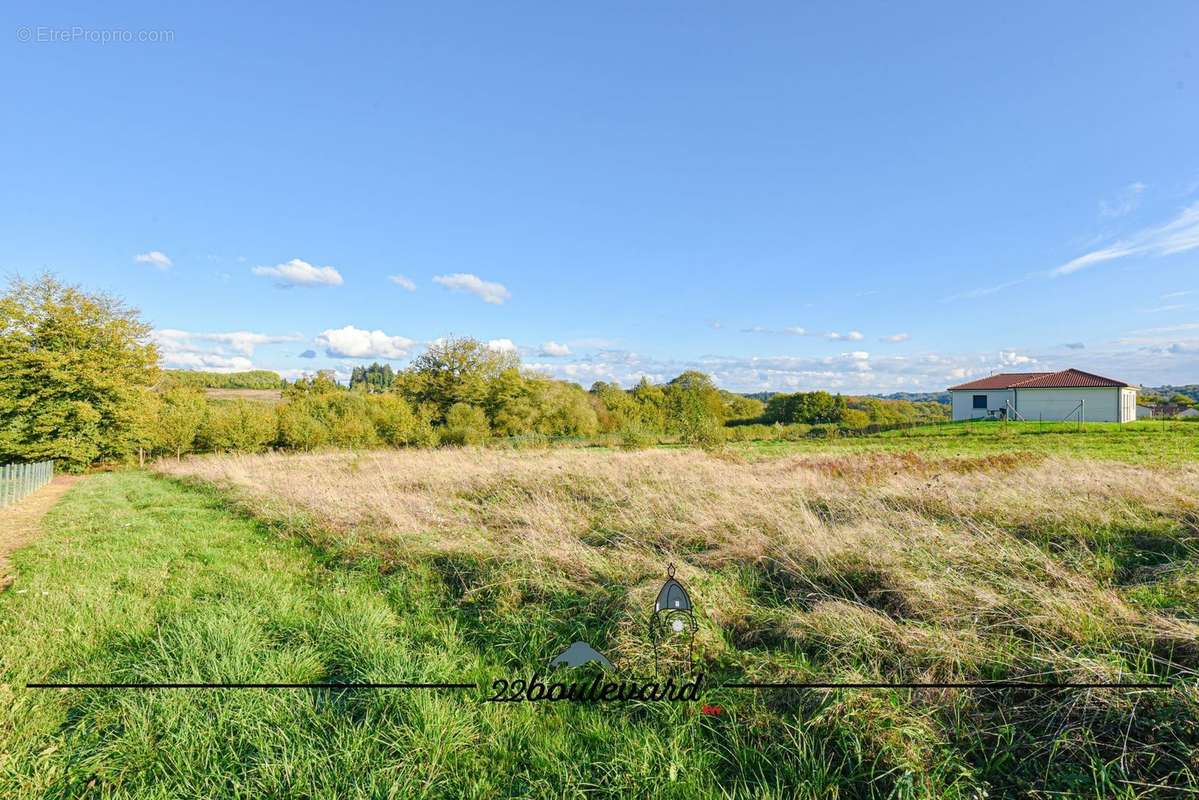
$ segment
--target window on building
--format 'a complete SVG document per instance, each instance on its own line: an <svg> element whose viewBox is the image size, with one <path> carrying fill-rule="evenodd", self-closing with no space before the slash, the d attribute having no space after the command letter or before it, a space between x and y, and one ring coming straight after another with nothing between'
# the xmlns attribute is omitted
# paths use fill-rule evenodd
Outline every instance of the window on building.
<svg viewBox="0 0 1199 800"><path fill-rule="evenodd" d="M985 410L988 408L987 399L987 395L973 395L973 409L980 409Z"/></svg>

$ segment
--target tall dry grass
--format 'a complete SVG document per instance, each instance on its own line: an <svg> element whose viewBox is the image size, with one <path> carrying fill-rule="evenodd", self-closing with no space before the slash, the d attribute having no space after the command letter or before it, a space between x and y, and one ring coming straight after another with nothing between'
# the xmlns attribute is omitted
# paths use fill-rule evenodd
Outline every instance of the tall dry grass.
<svg viewBox="0 0 1199 800"><path fill-rule="evenodd" d="M1004 455L972 459L927 460L910 455L803 456L751 463L682 449L637 452L438 450L209 457L159 463L160 472L217 484L259 515L310 532L322 545L392 563L443 556L491 564L489 583L475 589L495 592L504 575L549 586L624 588L629 619L614 647L635 653L637 611L650 603L666 562L673 561L707 616L700 649L712 660L746 648L818 650L827 666L916 677L962 677L994 669L1095 680L1115 680L1127 671L1131 652L1186 672L1197 665L1199 627L1185 616L1131 604L1107 554L1147 531L1171 543L1173 561L1193 554L1199 509L1199 467L1166 470L1095 461Z"/></svg>

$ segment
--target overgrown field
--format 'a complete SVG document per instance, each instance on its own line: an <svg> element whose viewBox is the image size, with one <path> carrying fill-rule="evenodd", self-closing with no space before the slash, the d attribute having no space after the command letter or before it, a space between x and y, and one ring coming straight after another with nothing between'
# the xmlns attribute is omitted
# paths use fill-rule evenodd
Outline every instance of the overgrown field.
<svg viewBox="0 0 1199 800"><path fill-rule="evenodd" d="M443 450L210 457L160 463L161 478L131 472L91 478L48 520L50 535L20 555L21 580L0 599L5 702L13 705L0 733L0 796L96 794L109 796L776 797L1176 796L1199 782L1199 578L1199 464L1152 466L1014 452L942 458L927 454L838 452L749 459L733 451ZM627 675L653 671L645 621L668 562L674 562L698 609L697 657L713 688L722 681L1170 681L1172 690L1035 692L967 689L766 691L709 688L701 701L724 709L719 716L701 714L699 704L488 704L484 692L172 691L30 692L24 681L478 681L529 673L577 638L596 646Z"/></svg>

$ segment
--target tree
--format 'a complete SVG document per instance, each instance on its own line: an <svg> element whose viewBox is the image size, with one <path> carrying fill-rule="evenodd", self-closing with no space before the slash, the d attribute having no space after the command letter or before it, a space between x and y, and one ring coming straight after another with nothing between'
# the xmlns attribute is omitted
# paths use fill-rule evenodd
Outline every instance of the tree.
<svg viewBox="0 0 1199 800"><path fill-rule="evenodd" d="M486 402L489 384L506 370L519 368L519 357L514 353L494 350L476 339L451 337L431 343L426 351L415 359L399 383L401 391L415 404L429 403L439 408L439 416L444 417L452 406L459 403L480 406Z"/></svg>
<svg viewBox="0 0 1199 800"><path fill-rule="evenodd" d="M135 451L139 399L157 377L157 351L147 340L150 330L134 310L103 293L88 293L46 274L32 282L14 278L0 301L0 460L58 459L67 470L79 471L95 460L124 458Z"/></svg>
<svg viewBox="0 0 1199 800"><path fill-rule="evenodd" d="M395 378L395 374L390 364L380 364L376 362L367 367L357 366L353 368L350 381L350 390L361 390L373 393L383 392L391 388Z"/></svg>
<svg viewBox="0 0 1199 800"><path fill-rule="evenodd" d="M178 458L192 450L207 413L207 403L202 392L191 387L177 386L169 389L163 393L156 429L155 441L158 448L174 454Z"/></svg>
<svg viewBox="0 0 1199 800"><path fill-rule="evenodd" d="M277 429L276 417L271 407L263 403L240 400L229 402L210 403L198 437L205 449L216 451L259 452L276 439Z"/></svg>
<svg viewBox="0 0 1199 800"><path fill-rule="evenodd" d="M482 444L490 434L486 415L482 408L459 402L453 405L446 414L443 441L451 444L470 445Z"/></svg>

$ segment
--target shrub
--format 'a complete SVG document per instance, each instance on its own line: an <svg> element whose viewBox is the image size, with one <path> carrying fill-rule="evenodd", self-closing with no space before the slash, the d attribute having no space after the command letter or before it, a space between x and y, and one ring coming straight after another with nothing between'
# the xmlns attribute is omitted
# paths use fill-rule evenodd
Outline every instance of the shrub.
<svg viewBox="0 0 1199 800"><path fill-rule="evenodd" d="M173 454L178 458L192 450L200 430L206 418L207 404L202 392L196 389L182 386L170 389L163 393L154 439L156 448Z"/></svg>
<svg viewBox="0 0 1199 800"><path fill-rule="evenodd" d="M441 434L441 441L446 444L461 445L477 445L486 440L490 432L485 412L481 408L465 403L455 403L448 411L446 415L446 422Z"/></svg>
<svg viewBox="0 0 1199 800"><path fill-rule="evenodd" d="M314 415L309 403L302 399L293 399L288 403L278 406L276 410L280 444L288 447L308 451L327 444L331 436L328 427Z"/></svg>
<svg viewBox="0 0 1199 800"><path fill-rule="evenodd" d="M620 445L623 449L630 450L646 449L655 445L657 441L657 436L642 425L636 424L629 424L620 433Z"/></svg>
<svg viewBox="0 0 1199 800"><path fill-rule="evenodd" d="M420 423L411 407L403 398L393 394L369 395L368 412L380 441L393 446L402 446L415 444L420 436Z"/></svg>
<svg viewBox="0 0 1199 800"><path fill-rule="evenodd" d="M239 399L233 402L210 403L198 436L202 448L219 451L258 452L276 440L277 432L276 417L271 407Z"/></svg>

